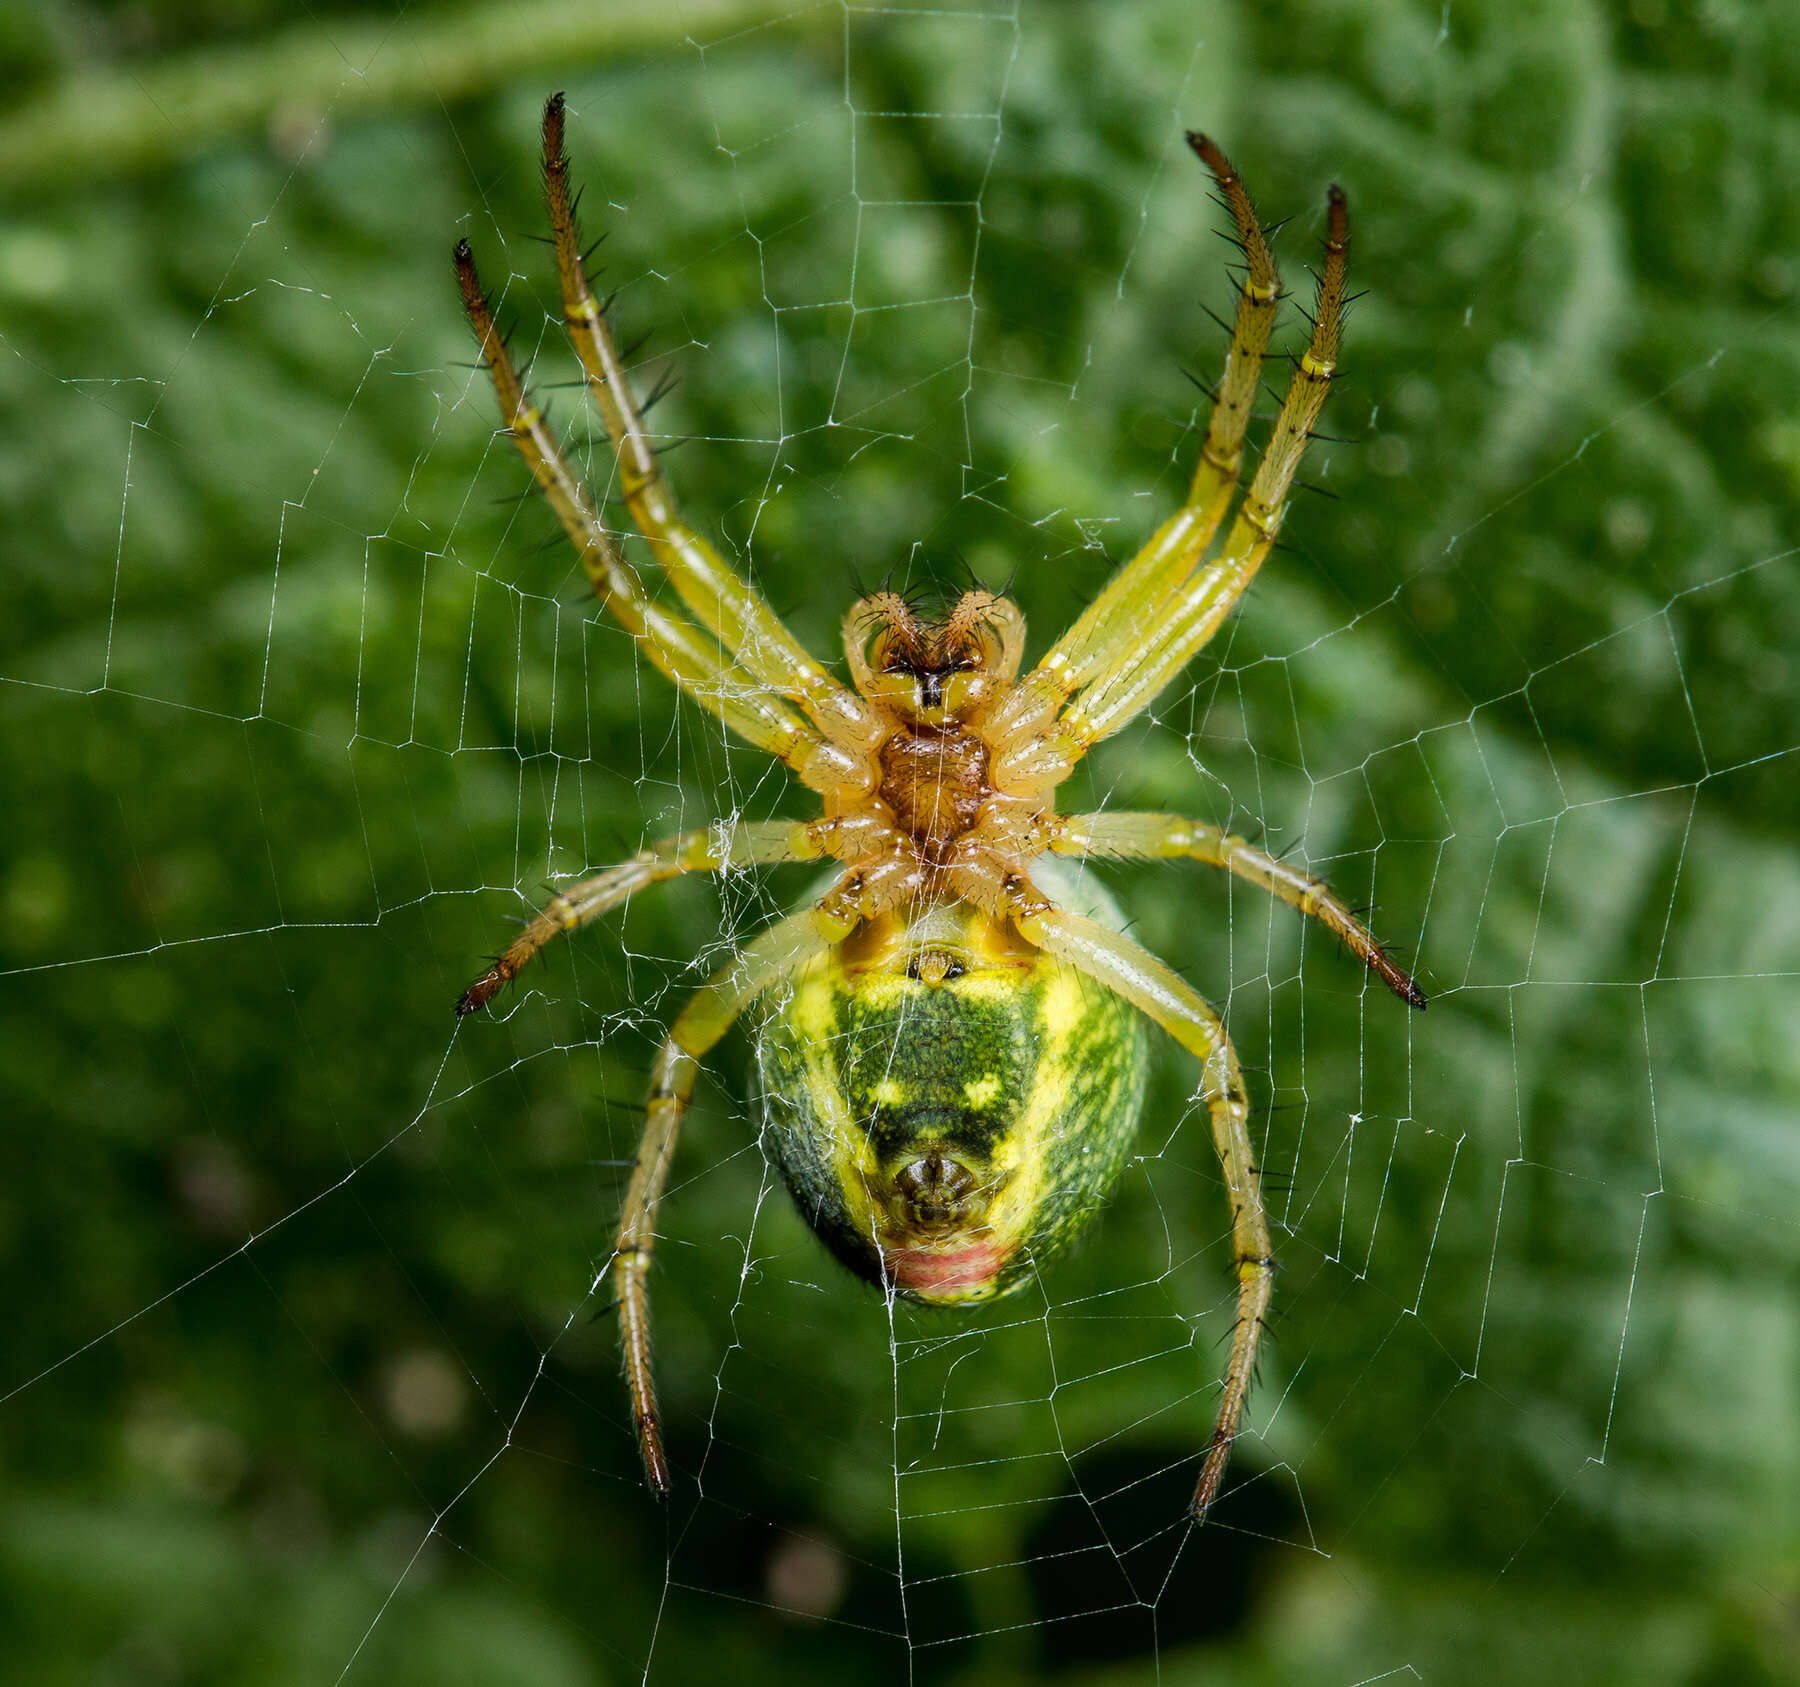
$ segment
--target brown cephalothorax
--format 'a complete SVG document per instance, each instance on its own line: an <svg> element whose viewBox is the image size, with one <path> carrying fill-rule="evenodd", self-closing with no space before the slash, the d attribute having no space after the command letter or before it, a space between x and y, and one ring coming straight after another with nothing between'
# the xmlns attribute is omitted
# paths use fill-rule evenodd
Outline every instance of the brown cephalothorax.
<svg viewBox="0 0 1800 1687"><path fill-rule="evenodd" d="M459 1015L484 1007L545 946L650 885L690 872L833 859L842 869L817 900L759 934L677 1016L654 1066L643 1132L612 1255L627 1377L647 1479L660 1494L671 1486L650 1364L648 1278L660 1199L699 1060L753 1003L766 1015L758 1049L775 1157L815 1231L842 1261L901 1297L941 1304L967 1304L1017 1289L1097 1207L1127 1158L1143 1090L1143 1014L1201 1060L1201 1087L1231 1209L1238 1312L1217 1416L1191 1506L1203 1518L1217 1494L1244 1407L1273 1284L1272 1252L1239 1064L1218 1014L1176 973L1124 935L1114 906L1061 857L1200 861L1234 873L1319 921L1403 1000L1423 1008L1421 990L1327 886L1215 826L1155 813L1057 814L1054 794L1090 747L1133 721L1215 633L1267 557L1336 365L1348 246L1346 199L1331 188L1313 328L1248 489L1237 499L1246 433L1281 289L1273 257L1241 181L1212 141L1187 136L1218 186L1245 260L1229 354L1185 500L1032 668L1022 674L1025 619L1006 598L970 589L940 618L887 591L861 599L843 626L849 686L827 671L680 513L584 266L570 191L561 94L544 109L544 177L566 329L614 449L617 488L682 608L652 599L528 394L496 327L467 240L455 249L462 296L510 438L562 522L595 591L653 664L732 731L781 760L821 801L814 821L735 823L667 839L556 896L458 1002Z"/></svg>
<svg viewBox="0 0 1800 1687"><path fill-rule="evenodd" d="M952 859L957 846L976 826L983 803L993 794L988 775L989 748L977 732L955 725L937 731L901 728L880 747L879 756L882 774L877 794L893 816L896 827L908 837L923 862L942 867Z"/></svg>

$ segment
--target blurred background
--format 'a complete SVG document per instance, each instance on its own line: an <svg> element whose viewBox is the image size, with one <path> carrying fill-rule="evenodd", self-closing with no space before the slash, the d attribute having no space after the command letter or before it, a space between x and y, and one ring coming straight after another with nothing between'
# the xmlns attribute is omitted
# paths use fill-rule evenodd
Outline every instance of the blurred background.
<svg viewBox="0 0 1800 1687"><path fill-rule="evenodd" d="M5 1132L0 1643L11 1680L50 1683L825 1681L1762 1683L1800 1681L1800 861L1800 556L1792 549L1800 451L1800 40L1775 5L1457 0L883 6L718 0L596 6L13 0L0 15L0 1063ZM806 884L804 875L670 886L560 947L489 1015L455 1026L451 1002L552 885L714 817L807 813L803 792L683 703L600 615L496 425L456 303L449 250L467 234L577 457L605 485L553 304L535 161L541 100L566 87L576 172L641 383L680 378L655 415L683 501L821 653L861 582L1009 582L1041 648L1181 497L1232 299L1220 218L1181 129L1217 135L1281 235L1295 348L1329 181L1347 187L1354 224L1346 368L1277 557L1215 647L1069 788L1068 806L1166 806L1249 831L1327 876L1415 961L1432 1006L1412 1018L1288 912L1196 868L1110 872L1140 934L1222 1006L1250 1072L1281 1260L1279 1316L1224 1501L1201 1533L1182 1525L1231 1322L1227 1216L1189 1062L1161 1051L1135 1163L1081 1244L1025 1295L969 1317L890 1309L828 1261L762 1163L741 1031L710 1061L664 1211L654 1305L677 1495L660 1508L641 1489L603 1268L650 1052L683 994Z"/></svg>

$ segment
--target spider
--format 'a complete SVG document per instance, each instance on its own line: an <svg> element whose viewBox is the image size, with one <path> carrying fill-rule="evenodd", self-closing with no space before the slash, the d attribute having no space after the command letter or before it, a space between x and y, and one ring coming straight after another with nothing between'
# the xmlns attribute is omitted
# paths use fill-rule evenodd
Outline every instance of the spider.
<svg viewBox="0 0 1800 1687"><path fill-rule="evenodd" d="M739 736L780 760L821 800L818 819L733 824L674 836L557 894L458 1001L459 1017L480 1010L544 948L647 887L689 873L828 860L837 870L818 900L773 923L682 1006L653 1064L643 1128L612 1251L624 1367L647 1484L663 1498L672 1487L652 1373L648 1284L661 1196L700 1059L754 1006L766 1144L810 1225L838 1259L897 1298L965 1306L1019 1289L1098 1207L1125 1164L1142 1105L1147 1018L1193 1054L1230 1205L1237 1311L1220 1403L1190 1508L1202 1520L1220 1491L1270 1306L1275 1268L1240 1066L1219 1014L1166 964L1126 936L1117 906L1080 869L1085 858L1199 861L1237 875L1320 922L1403 1001L1423 1009L1424 993L1326 885L1216 826L1165 813L1058 813L1054 795L1087 751L1142 713L1221 626L1276 540L1290 486L1328 392L1338 352L1348 241L1347 200L1332 186L1313 326L1257 469L1229 527L1259 373L1282 291L1275 263L1245 188L1221 149L1201 134L1186 138L1215 181L1245 259L1228 354L1186 500L1036 663L1024 672L1025 618L1007 598L973 588L935 617L888 590L861 597L843 622L848 686L820 665L679 510L586 269L577 228L560 92L543 111L543 170L566 328L610 437L623 502L686 612L654 602L531 399L500 335L466 238L454 250L461 295L510 438L567 531L597 595L656 667Z"/></svg>

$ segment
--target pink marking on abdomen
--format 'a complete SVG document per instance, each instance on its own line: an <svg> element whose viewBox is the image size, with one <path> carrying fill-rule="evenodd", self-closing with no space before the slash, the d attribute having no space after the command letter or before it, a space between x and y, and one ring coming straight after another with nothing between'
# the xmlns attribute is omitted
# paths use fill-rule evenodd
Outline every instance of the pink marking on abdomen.
<svg viewBox="0 0 1800 1687"><path fill-rule="evenodd" d="M1007 1251L991 1241L977 1241L946 1249L904 1247L887 1250L883 1259L888 1274L899 1289L928 1298L961 1298L992 1285L1005 1262Z"/></svg>

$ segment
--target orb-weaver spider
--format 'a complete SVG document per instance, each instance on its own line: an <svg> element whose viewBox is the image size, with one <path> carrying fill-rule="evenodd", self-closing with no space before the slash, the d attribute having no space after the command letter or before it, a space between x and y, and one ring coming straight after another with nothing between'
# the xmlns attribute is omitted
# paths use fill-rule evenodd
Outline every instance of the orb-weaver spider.
<svg viewBox="0 0 1800 1687"><path fill-rule="evenodd" d="M1346 198L1333 186L1313 329L1250 487L1216 554L1206 556L1236 493L1253 397L1281 292L1276 266L1245 189L1222 152L1202 135L1186 138L1217 181L1246 261L1227 361L1186 501L1023 678L1024 617L1007 599L970 589L943 618L922 617L901 595L882 591L854 603L843 626L850 688L824 670L678 510L582 260L558 93L544 108L544 176L566 326L613 445L620 493L689 615L653 603L527 393L496 326L466 239L455 249L462 296L509 433L571 538L595 591L655 666L731 729L784 762L823 802L818 820L743 824L675 836L557 895L458 1002L459 1016L480 1009L546 945L651 885L690 872L830 859L842 868L817 902L773 924L684 1005L654 1062L643 1130L612 1254L629 1391L647 1480L661 1496L671 1487L651 1373L648 1283L659 1200L699 1061L744 1011L781 986L757 1038L770 1148L807 1220L840 1260L901 1298L942 1305L976 1302L1017 1288L1090 1215L1123 1166L1142 1102L1145 1015L1202 1060L1202 1089L1231 1206L1239 1304L1222 1399L1191 1507L1202 1518L1217 1496L1249 1388L1275 1268L1238 1061L1219 1015L1169 967L1125 936L1109 898L1051 857L1197 860L1234 873L1320 921L1403 1000L1423 1008L1424 994L1328 887L1217 827L1161 813L1058 814L1054 793L1087 751L1141 713L1219 628L1274 543L1290 486L1335 372L1348 244Z"/></svg>

